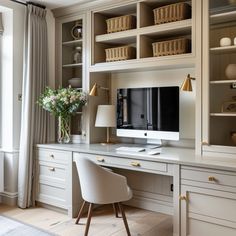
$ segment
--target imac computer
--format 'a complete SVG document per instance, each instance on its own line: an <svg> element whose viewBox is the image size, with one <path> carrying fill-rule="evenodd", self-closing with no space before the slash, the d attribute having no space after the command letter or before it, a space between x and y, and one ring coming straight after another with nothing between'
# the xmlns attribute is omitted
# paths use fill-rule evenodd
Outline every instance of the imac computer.
<svg viewBox="0 0 236 236"><path fill-rule="evenodd" d="M172 86L170 87L161 87L139 88L123 88L117 90L117 136L124 137L139 138L143 138L153 140L179 140L179 86Z"/></svg>

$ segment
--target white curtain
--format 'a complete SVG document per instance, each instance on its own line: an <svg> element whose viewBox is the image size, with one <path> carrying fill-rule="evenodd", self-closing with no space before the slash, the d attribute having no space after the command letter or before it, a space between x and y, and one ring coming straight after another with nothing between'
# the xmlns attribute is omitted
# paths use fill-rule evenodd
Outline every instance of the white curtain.
<svg viewBox="0 0 236 236"><path fill-rule="evenodd" d="M34 145L38 143L45 143L47 140L47 115L36 103L39 96L43 91L48 83L47 60L47 26L45 16L46 18L46 10L29 4L27 8L25 28L24 69L22 91L22 117L21 124L20 147L19 160L18 183L18 207L25 208L34 205L34 186L33 186L35 170L34 151Z"/></svg>

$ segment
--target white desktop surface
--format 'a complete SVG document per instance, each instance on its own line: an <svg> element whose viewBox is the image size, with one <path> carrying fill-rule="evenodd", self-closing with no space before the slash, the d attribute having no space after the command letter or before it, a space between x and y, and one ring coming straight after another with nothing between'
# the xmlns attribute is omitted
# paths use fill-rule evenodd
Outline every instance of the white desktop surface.
<svg viewBox="0 0 236 236"><path fill-rule="evenodd" d="M194 149L185 148L167 147L157 148L160 150L160 154L156 155L149 155L148 152L152 149L146 149L146 151L140 152L117 151L116 148L121 147L127 146L134 147L144 147L141 145L120 143L122 144L111 144L107 145L97 144L64 144L50 143L48 144L38 144L37 147L49 149L53 149L84 153L113 156L123 158L127 158L158 162L162 162L176 164L192 166L198 167L213 168L232 171L236 171L236 161L234 162L221 161L209 159L205 156L196 155Z"/></svg>

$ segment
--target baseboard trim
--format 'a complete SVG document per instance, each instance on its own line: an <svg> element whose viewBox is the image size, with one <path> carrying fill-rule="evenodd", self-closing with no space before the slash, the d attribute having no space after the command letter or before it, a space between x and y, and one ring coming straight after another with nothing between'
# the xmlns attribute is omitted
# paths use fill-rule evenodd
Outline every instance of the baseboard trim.
<svg viewBox="0 0 236 236"><path fill-rule="evenodd" d="M7 191L0 193L0 195L1 203L12 206L16 206L17 204L18 192L10 193L12 192L5 192Z"/></svg>
<svg viewBox="0 0 236 236"><path fill-rule="evenodd" d="M44 203L37 201L36 202L36 206L41 207L54 211L56 211L63 214L68 214L68 211L65 209L58 207L54 206Z"/></svg>

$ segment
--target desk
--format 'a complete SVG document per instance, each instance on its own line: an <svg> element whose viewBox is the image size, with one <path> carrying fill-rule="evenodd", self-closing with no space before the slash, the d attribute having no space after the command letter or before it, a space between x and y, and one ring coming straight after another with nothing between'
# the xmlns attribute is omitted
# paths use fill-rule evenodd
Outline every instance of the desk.
<svg viewBox="0 0 236 236"><path fill-rule="evenodd" d="M160 148L160 155L149 155L145 152L136 153L120 152L116 151L116 148L125 145L107 145L93 144L89 145L83 144L43 144L37 146L36 155L38 162L38 183L37 200L41 202L53 205L67 210L70 216L76 216L79 205L79 200L78 178L72 161L81 156L85 156L90 159L99 164L105 166L148 173L173 177L173 217L174 235L188 235L188 226L191 222L194 232L189 232L198 235L196 230L199 230L199 222L206 221L211 225L212 232L218 232L217 224L214 215L218 215L220 211L213 214L210 211L208 218L206 219L208 212L200 211L194 208L194 203L199 204L200 209L206 204L205 199L209 201L213 201L210 196L215 193L214 204L218 205L226 202L236 213L236 163L231 163L216 161L205 160L200 156L196 156L193 149L169 148ZM222 220L222 227L225 231L225 224L228 225L229 232L234 226L236 234L236 214L229 217L226 214ZM234 201L227 202L229 197ZM51 171L46 171L45 166ZM191 196L193 201L188 201ZM235 225L229 223L235 221ZM231 194L227 194L230 190Z"/></svg>

